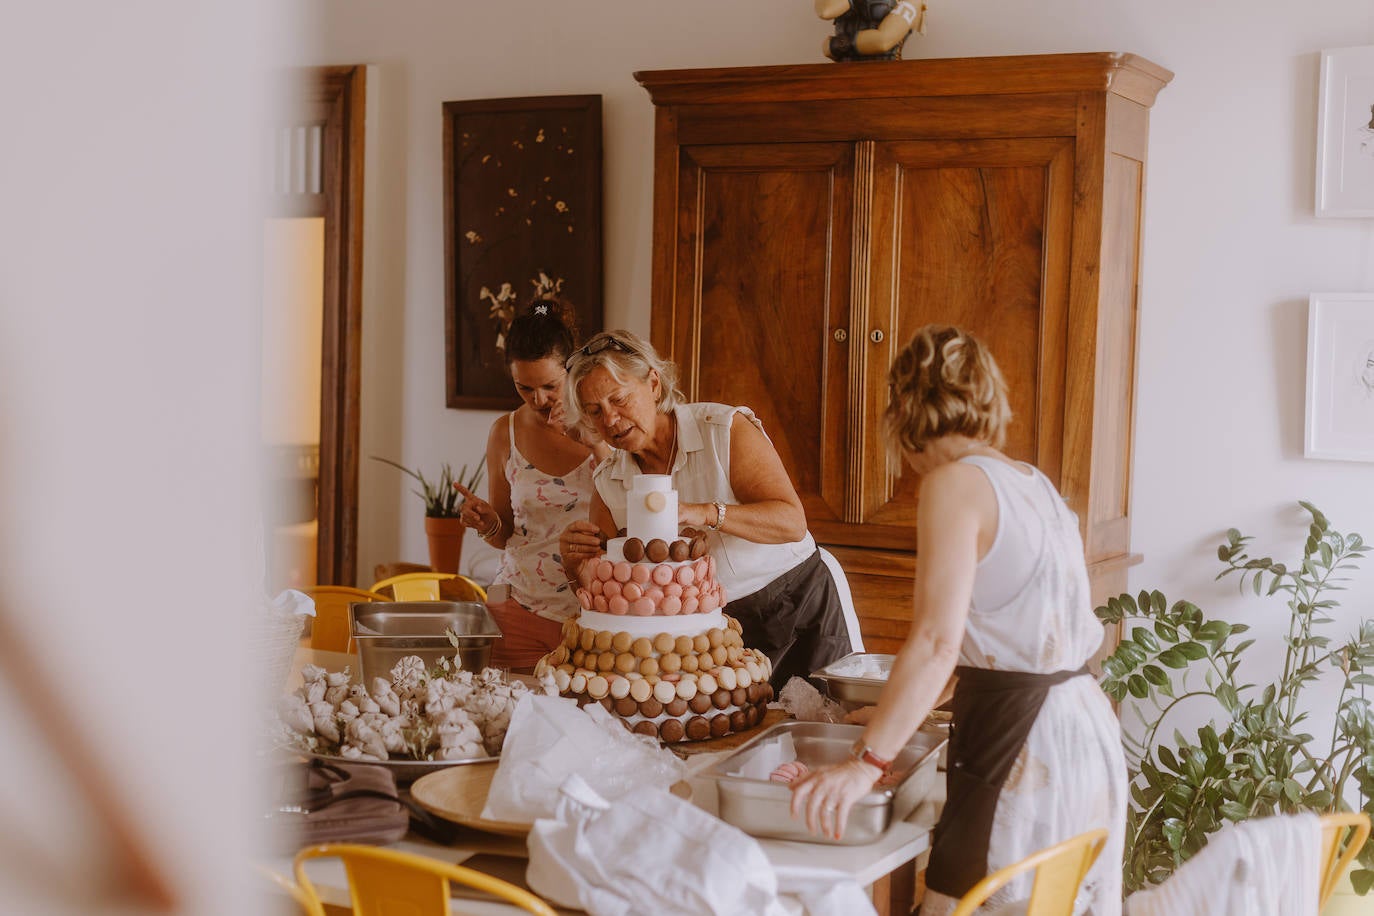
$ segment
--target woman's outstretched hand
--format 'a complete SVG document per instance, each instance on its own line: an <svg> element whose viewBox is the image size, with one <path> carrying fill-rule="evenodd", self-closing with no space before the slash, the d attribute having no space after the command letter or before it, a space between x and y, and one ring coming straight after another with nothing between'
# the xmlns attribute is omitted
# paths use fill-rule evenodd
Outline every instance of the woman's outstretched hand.
<svg viewBox="0 0 1374 916"><path fill-rule="evenodd" d="M815 771L792 783L791 815L795 818L804 818L808 831L814 835L823 835L836 840L841 839L852 805L871 790L880 775L877 768L859 760L851 760Z"/></svg>
<svg viewBox="0 0 1374 916"><path fill-rule="evenodd" d="M459 483L454 483L453 488L465 498L460 508L459 520L464 526L476 530L480 534L491 531L501 522L499 515L490 503L481 498Z"/></svg>

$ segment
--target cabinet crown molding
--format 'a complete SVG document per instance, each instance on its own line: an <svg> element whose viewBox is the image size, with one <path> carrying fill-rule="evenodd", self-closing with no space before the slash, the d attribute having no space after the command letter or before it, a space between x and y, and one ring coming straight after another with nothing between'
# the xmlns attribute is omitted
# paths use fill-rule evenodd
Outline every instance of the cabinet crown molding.
<svg viewBox="0 0 1374 916"><path fill-rule="evenodd" d="M1172 80L1174 73L1138 55L1114 52L1079 53L812 64L754 67L638 71L634 75L658 106L681 104L723 104L753 102L933 96L999 95L1075 91L1111 93L1150 107L1159 91Z"/></svg>

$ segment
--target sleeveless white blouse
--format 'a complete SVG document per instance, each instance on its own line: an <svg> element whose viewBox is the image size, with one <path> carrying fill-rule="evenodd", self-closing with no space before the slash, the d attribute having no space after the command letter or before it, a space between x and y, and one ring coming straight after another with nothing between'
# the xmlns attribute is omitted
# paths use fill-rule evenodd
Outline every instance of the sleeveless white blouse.
<svg viewBox="0 0 1374 916"><path fill-rule="evenodd" d="M674 407L678 431L677 451L671 472L680 504L722 502L729 506L738 502L729 482L730 430L734 415L739 412L762 431L762 424L748 408L701 402ZM817 548L809 532L799 541L783 544L759 544L728 534L707 531L709 553L717 558L717 577L724 589L726 601L740 600L763 587L810 556ZM616 449L595 470L596 487L619 529L626 525L626 499L634 477L641 472L630 452Z"/></svg>

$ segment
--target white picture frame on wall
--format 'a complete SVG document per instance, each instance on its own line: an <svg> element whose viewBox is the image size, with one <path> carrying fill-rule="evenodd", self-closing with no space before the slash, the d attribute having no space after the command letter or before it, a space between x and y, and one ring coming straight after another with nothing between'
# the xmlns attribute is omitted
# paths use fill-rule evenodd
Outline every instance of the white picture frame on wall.
<svg viewBox="0 0 1374 916"><path fill-rule="evenodd" d="M1318 217L1374 217L1374 45L1326 50L1322 52L1318 106L1317 173L1315 208Z"/></svg>
<svg viewBox="0 0 1374 916"><path fill-rule="evenodd" d="M1313 293L1309 304L1305 440L1304 455L1311 458L1374 462L1374 292L1362 293Z"/></svg>

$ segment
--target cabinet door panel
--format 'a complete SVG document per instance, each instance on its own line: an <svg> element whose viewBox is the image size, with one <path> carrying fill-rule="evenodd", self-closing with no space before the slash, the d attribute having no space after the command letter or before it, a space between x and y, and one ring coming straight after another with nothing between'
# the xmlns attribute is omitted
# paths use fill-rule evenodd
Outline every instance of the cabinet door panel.
<svg viewBox="0 0 1374 916"><path fill-rule="evenodd" d="M849 346L833 332L848 329L849 261L853 198L853 148L851 144L777 144L685 147L681 151L674 307L687 313L673 322L672 356L683 372L682 387L690 400L713 401L753 408L776 447L811 519L833 519L843 516L846 445L845 401L849 372Z"/></svg>
<svg viewBox="0 0 1374 916"><path fill-rule="evenodd" d="M882 445L881 417L886 404L886 376L892 360L918 327L933 322L962 326L988 343L1007 381L1013 416L1004 448L1009 455L1036 463L1057 481L1062 430L1073 154L1068 140L1030 140L899 142L876 145L873 207L875 234L870 301L854 313L870 343L864 354L867 399L863 425L863 523L893 528L893 546L909 546L915 516L916 477L887 462Z"/></svg>

